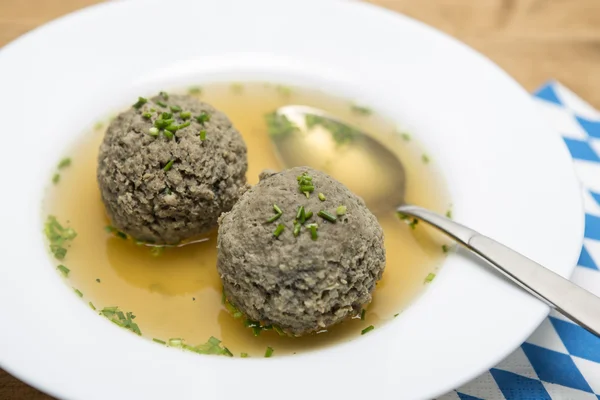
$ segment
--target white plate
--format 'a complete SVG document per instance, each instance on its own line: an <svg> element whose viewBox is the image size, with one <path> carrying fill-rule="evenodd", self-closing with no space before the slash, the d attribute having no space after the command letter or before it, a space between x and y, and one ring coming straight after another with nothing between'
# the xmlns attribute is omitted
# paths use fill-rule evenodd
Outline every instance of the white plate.
<svg viewBox="0 0 600 400"><path fill-rule="evenodd" d="M578 187L565 146L537 115L528 94L495 65L465 46L417 22L372 6L355 2L258 0L156 1L105 3L67 16L30 33L0 51L0 102L3 142L0 152L3 174L0 299L0 365L19 378L57 397L84 399L255 399L273 396L289 399L324 398L360 398L405 399L430 398L458 386L498 362L526 339L548 312L544 305L490 273L469 255L452 255L425 295L394 321L355 341L302 355L267 359L232 359L189 354L141 340L92 313L64 285L52 267L42 240L40 207L44 187L59 156L82 131L105 113L131 103L137 94L186 83L219 80L265 79L318 87L374 107L408 127L444 170L451 189L455 218L507 244L567 277L577 261L583 230L583 216Z"/></svg>

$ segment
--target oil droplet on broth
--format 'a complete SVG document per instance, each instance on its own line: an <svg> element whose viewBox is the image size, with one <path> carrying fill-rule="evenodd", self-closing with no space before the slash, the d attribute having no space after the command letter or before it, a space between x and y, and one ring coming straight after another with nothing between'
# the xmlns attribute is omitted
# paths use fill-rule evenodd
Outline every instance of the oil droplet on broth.
<svg viewBox="0 0 600 400"><path fill-rule="evenodd" d="M365 320L350 319L324 333L298 338L280 337L275 331L264 331L257 337L238 319L234 319L221 303L221 283L216 268L216 232L209 234L206 242L177 248L168 248L159 256L153 256L148 247L106 233L104 227L108 224L96 179L97 152L105 130L96 129L86 135L71 151L72 165L61 173L61 181L49 190L45 203L45 212L69 223L78 233L63 263L70 269L69 284L82 292L84 301L91 301L97 307L118 306L121 310L133 312L144 337L161 339L182 338L190 345L205 343L210 336L218 337L236 356L243 352L262 358L267 345L275 349L275 355L298 353L359 337L361 330L370 325L378 327L406 307L424 288L424 278L439 267L445 256L440 243L418 227L414 231L398 219L393 211L378 217L385 234L387 265L382 279L375 290L373 302L368 306ZM350 102L315 91L304 89L279 90L277 86L253 83L243 85L243 90L232 91L229 85L219 84L204 86L199 97L227 114L244 138L248 148L248 181L252 184L258 183L258 174L265 169L282 170L267 132L264 115L283 105L302 104L320 108L362 128L392 150L404 163L406 176L406 200L445 214L449 204L446 188L441 176L430 164L424 164L417 144L400 140L398 135L389 135L394 129L389 123L375 116L360 116L351 112ZM344 174L354 171L331 164L329 173L344 183ZM361 190L376 190L366 184ZM314 167L327 171L327 165ZM363 159L364 155L356 154L355 159Z"/></svg>

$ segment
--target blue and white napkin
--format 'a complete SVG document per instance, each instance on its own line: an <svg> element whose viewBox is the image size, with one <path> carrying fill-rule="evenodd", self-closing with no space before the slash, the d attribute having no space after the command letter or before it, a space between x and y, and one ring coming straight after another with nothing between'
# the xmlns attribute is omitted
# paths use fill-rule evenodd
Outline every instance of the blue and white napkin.
<svg viewBox="0 0 600 400"><path fill-rule="evenodd" d="M494 368L456 390L437 399L439 400L600 400L600 339L553 311L525 343ZM541 114L551 123L562 137L571 154L579 178L582 184L585 212L585 236L578 264L572 276L574 282L600 296L600 113L558 82L550 82L533 94Z"/></svg>

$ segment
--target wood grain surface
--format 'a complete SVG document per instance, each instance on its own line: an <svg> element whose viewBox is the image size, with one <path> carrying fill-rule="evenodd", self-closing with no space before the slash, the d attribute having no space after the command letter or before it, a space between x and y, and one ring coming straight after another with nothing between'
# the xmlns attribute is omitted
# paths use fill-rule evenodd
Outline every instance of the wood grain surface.
<svg viewBox="0 0 600 400"><path fill-rule="evenodd" d="M503 68L528 90L533 90L549 79L556 79L569 87L595 107L600 109L600 0L372 0L371 2L413 17L437 28L463 41L487 56ZM100 2L96 0L0 0L0 47L42 24L67 13ZM48 400L52 398L28 386L0 369L0 399Z"/></svg>

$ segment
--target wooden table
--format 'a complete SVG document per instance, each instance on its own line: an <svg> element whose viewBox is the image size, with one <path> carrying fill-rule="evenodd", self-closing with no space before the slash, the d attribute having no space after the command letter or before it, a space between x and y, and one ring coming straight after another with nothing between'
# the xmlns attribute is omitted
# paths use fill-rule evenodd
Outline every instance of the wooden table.
<svg viewBox="0 0 600 400"><path fill-rule="evenodd" d="M529 91L533 90L549 79L556 79L569 87L597 108L600 108L600 1L596 0L371 0L376 4L401 12L438 28L460 39L489 57L509 73ZM50 20L77 9L100 2L97 0L0 0L0 47L26 32ZM52 399L0 370L0 399Z"/></svg>

